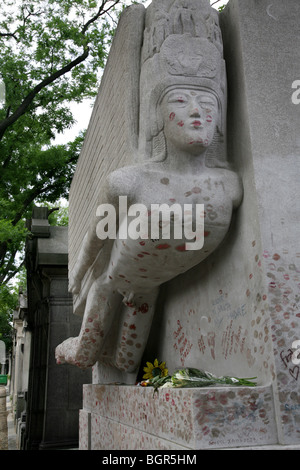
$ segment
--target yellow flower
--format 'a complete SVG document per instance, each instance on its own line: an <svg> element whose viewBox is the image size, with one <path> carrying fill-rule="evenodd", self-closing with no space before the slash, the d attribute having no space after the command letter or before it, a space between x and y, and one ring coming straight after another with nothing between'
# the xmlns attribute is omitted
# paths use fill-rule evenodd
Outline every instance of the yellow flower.
<svg viewBox="0 0 300 470"><path fill-rule="evenodd" d="M157 359L155 359L153 364L149 362L146 363L147 367L144 367L143 369L145 373L143 376L143 379L153 379L153 378L158 376L160 377L164 377L168 375L168 370L165 366L165 362L161 362L159 363Z"/></svg>

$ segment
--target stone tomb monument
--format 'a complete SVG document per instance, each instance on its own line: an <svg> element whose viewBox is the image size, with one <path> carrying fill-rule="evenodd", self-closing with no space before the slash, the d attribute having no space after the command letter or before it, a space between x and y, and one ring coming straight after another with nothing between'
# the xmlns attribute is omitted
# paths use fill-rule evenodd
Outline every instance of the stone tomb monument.
<svg viewBox="0 0 300 470"><path fill-rule="evenodd" d="M298 52L295 19L300 10L296 0L289 0L283 8L281 1L232 0L220 16L205 0L154 0L146 10L142 5L130 6L121 16L70 192L69 263L69 283L74 301L74 313L83 316L80 336L67 339L55 349L57 361L93 368L93 384L84 386L84 407L80 414L81 449L193 449L284 444L299 445L300 401L298 387L299 366L292 347L299 338L297 244L299 229L296 204L290 204L298 189L297 181L299 112L291 99L293 82L297 77ZM153 398L153 389L134 386L140 366L156 357L166 362L170 372L182 367L202 368L215 374L257 378L257 387L218 387L202 389L163 389ZM155 212L164 204L173 208L172 217L165 206L160 220Z"/></svg>
<svg viewBox="0 0 300 470"><path fill-rule="evenodd" d="M75 310L84 314L80 337L69 339L57 349L57 358L84 367L93 366L96 361L130 375L126 380L134 381L148 337L160 285L200 263L216 249L227 234L233 210L241 203L242 187L237 175L227 167L224 131L226 124L226 77L220 30L216 11L206 2L154 2L147 15L140 64L140 97L138 134L135 149L132 141L127 159L134 163L104 175L89 229L84 238L75 265L70 273L70 289L76 295ZM209 211L197 214L199 220L204 219L205 228L203 245L202 222L198 233L193 232L194 241L176 235L176 228L187 225L186 218L181 218L178 225L174 218L181 216L175 209L181 210L184 216L198 204L204 205L209 200ZM117 236L110 240L100 236L100 213L110 209L107 204L114 206L113 216L118 216ZM138 238L130 234L130 209L122 221L120 210L123 201L126 197L126 205L142 204L139 217L140 233ZM167 238L161 232L165 221L158 218L153 228L153 210L162 203L174 208L175 214ZM128 19L142 13L140 8L128 11Z"/></svg>

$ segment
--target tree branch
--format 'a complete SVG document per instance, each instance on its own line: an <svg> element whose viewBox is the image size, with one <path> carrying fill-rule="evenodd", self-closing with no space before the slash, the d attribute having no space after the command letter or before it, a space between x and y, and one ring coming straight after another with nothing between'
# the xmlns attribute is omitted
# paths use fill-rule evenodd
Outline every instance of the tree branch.
<svg viewBox="0 0 300 470"><path fill-rule="evenodd" d="M24 99L15 112L5 118L0 124L0 142L8 127L15 123L27 110L30 105L36 96L41 90L49 85L59 78L67 73L82 62L88 57L89 53L89 47L85 45L83 54L78 57L62 68L43 80L37 85L33 89ZM121 1L117 0L110 5L106 10L105 7L107 0L103 0L96 14L90 20L86 22L81 31L81 34L84 36L87 30L91 24L98 20L99 17L107 13ZM28 15L26 18L32 14L28 11ZM25 15L24 20L25 22Z"/></svg>
<svg viewBox="0 0 300 470"><path fill-rule="evenodd" d="M13 263L14 262L17 251L18 250L12 250L11 254L9 258L6 263L6 265L1 274L0 279L0 284L5 280L7 283L7 276L9 276L9 272L13 269L13 271L15 267Z"/></svg>
<svg viewBox="0 0 300 470"><path fill-rule="evenodd" d="M103 11L103 8L105 4L105 1L102 1L102 3L98 10L97 14L84 24L83 29L82 27L81 33L84 35L86 32L89 26L98 19L101 15Z"/></svg>
<svg viewBox="0 0 300 470"><path fill-rule="evenodd" d="M3 263L4 259L7 252L7 242L1 242L0 245L0 267Z"/></svg>
<svg viewBox="0 0 300 470"><path fill-rule="evenodd" d="M5 132L9 126L13 124L25 113L37 94L44 88L51 84L56 80L70 71L76 66L82 62L88 57L89 53L89 48L90 47L86 46L83 54L78 57L65 66L60 69L52 74L48 77L43 80L37 85L34 88L25 98L21 104L13 114L3 120L0 124L0 140L2 139Z"/></svg>
<svg viewBox="0 0 300 470"><path fill-rule="evenodd" d="M35 188L28 196L23 202L22 205L21 209L16 213L14 218L11 225L15 226L22 218L24 213L30 204L48 188L47 185L45 188L43 185L39 185L35 187Z"/></svg>
<svg viewBox="0 0 300 470"><path fill-rule="evenodd" d="M16 213L11 225L15 226L22 218L24 213L28 207L37 197L42 195L44 193L49 189L53 187L53 183L47 184L44 183L46 182L41 182L41 184L36 184L34 189L29 194L25 200L23 201L21 209ZM55 168L50 171L49 171L47 175L47 179L50 180L55 176L56 168ZM75 156L70 158L66 161L66 165L77 161L77 156ZM57 209L52 209L55 210Z"/></svg>
<svg viewBox="0 0 300 470"><path fill-rule="evenodd" d="M13 37L18 43L18 39L15 34L16 33L1 33L0 31L0 37Z"/></svg>
<svg viewBox="0 0 300 470"><path fill-rule="evenodd" d="M55 207L57 208L52 208L48 210L48 216L54 212L59 210L59 207Z"/></svg>
<svg viewBox="0 0 300 470"><path fill-rule="evenodd" d="M24 265L25 261L23 260L21 264L13 271L9 274L7 273L3 275L0 276L0 284L7 283L17 274L23 265Z"/></svg>
<svg viewBox="0 0 300 470"><path fill-rule="evenodd" d="M112 5L105 10L104 8L106 3L106 0L103 0L102 3L99 8L97 14L88 21L85 24L82 29L82 34L86 34L85 33L90 25L96 21L100 16L105 14L107 13L115 6L120 2L120 0L116 0Z"/></svg>

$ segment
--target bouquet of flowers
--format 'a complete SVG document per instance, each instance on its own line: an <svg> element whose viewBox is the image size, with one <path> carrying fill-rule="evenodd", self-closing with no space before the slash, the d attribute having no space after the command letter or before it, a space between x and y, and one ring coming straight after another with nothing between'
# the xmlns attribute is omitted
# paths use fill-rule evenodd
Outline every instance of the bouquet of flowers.
<svg viewBox="0 0 300 470"><path fill-rule="evenodd" d="M181 388L202 387L206 387L214 385L248 386L252 387L258 385L253 381L257 377L247 378L242 378L227 376L218 377L211 373L200 369L192 368L185 368L174 371L173 375L161 374L152 375L148 373L146 381L140 383L143 386L153 386L156 390L159 388Z"/></svg>

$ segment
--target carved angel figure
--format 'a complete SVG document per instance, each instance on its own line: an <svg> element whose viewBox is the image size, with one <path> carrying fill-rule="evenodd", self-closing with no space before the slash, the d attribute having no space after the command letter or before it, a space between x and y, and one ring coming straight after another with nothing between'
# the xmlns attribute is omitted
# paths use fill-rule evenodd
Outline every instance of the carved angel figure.
<svg viewBox="0 0 300 470"><path fill-rule="evenodd" d="M100 203L110 205L115 208L115 215L119 214L120 196L125 197L128 205L140 204L147 209L140 214L139 225L151 228L151 211L154 206L165 204L170 207L175 204L184 212L188 206L193 222L197 222L195 208L199 205L204 205L204 242L200 249L187 249L185 233L179 238L174 236L174 219L169 218L170 238L163 238L160 230L157 238L143 237L142 230L138 238L120 236L124 220L116 220L117 234L115 239L101 239L96 229L102 217L96 214L87 233L70 282L70 290L78 296L83 318L80 334L75 338L70 338L56 348L56 358L58 362L68 362L84 368L92 366L97 361L127 372L137 371L148 338L160 285L200 263L218 247L227 234L233 211L241 204L242 188L238 175L229 168L224 157L225 146L222 140L226 111L224 65L220 52L208 39L173 33L164 42L159 52L144 63L141 77L140 138L141 161L137 164L119 169L108 175ZM184 49L187 54L184 60L177 62L176 70L169 65L176 60L178 48ZM129 211L125 217L126 228L133 221ZM82 279L93 265L89 279L82 285ZM188 61L194 57L201 58L196 66ZM183 1L182 7L185 12L189 2ZM162 227L160 218L157 223Z"/></svg>

